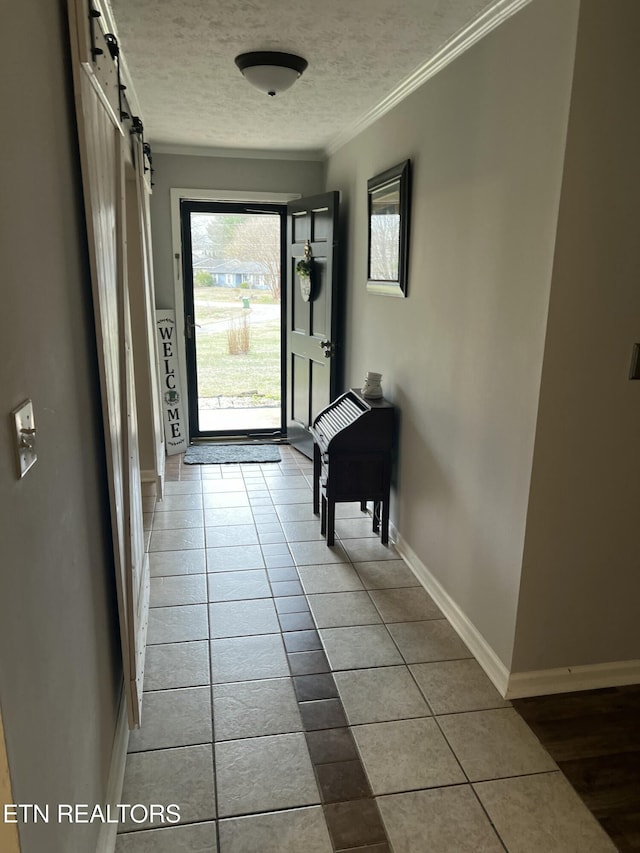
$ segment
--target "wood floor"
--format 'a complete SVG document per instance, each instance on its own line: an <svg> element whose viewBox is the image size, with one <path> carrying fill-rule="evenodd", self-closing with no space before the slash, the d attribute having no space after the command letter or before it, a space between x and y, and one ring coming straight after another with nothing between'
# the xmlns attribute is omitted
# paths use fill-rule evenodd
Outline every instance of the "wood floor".
<svg viewBox="0 0 640 853"><path fill-rule="evenodd" d="M622 853L640 850L640 685L522 699L514 701L514 706L542 742L580 796Z"/></svg>

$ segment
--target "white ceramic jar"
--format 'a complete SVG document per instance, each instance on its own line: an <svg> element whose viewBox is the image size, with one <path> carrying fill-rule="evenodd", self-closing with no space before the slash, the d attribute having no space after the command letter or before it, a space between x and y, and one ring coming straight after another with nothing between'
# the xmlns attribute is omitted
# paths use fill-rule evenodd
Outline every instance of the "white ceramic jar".
<svg viewBox="0 0 640 853"><path fill-rule="evenodd" d="M361 390L363 397L371 399L375 399L382 398L383 394L381 386L381 382L382 374L369 371L366 376L363 388Z"/></svg>

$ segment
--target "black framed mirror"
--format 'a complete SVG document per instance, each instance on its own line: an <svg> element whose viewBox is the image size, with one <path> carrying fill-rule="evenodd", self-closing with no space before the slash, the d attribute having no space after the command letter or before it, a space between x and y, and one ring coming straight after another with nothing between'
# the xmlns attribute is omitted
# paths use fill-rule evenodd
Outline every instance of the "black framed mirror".
<svg viewBox="0 0 640 853"><path fill-rule="evenodd" d="M377 294L405 297L407 292L410 199L410 161L406 160L401 163L370 179L368 183L368 247L367 290Z"/></svg>

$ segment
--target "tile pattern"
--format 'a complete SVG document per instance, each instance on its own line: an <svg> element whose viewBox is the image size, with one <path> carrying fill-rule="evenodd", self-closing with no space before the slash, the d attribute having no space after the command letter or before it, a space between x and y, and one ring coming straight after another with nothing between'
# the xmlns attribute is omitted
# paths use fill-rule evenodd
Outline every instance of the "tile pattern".
<svg viewBox="0 0 640 853"><path fill-rule="evenodd" d="M138 803L159 798L180 805L180 826L121 825L116 853L144 853L148 850L284 853L400 853L535 850L550 846L538 836L547 814L563 850L609 851L608 840L582 807L537 739L496 691L445 618L392 547L381 546L357 504L337 506L336 546L328 549L311 510L311 463L286 446L281 464L185 467L178 456L168 461L165 499L156 503L151 490L145 491L145 521L150 543L151 601L142 730L132 733L125 782L125 795ZM534 799L535 819L524 813L527 795Z"/></svg>
<svg viewBox="0 0 640 853"><path fill-rule="evenodd" d="M485 781L474 786L480 800L502 838L510 853L537 853L541 850L551 853L614 853L617 849L581 802L578 796L560 772L544 774L528 775L506 780Z"/></svg>
<svg viewBox="0 0 640 853"><path fill-rule="evenodd" d="M640 684L569 693L532 697L513 701L514 707L548 750L571 785L622 853L632 853L640 849L640 697Z"/></svg>

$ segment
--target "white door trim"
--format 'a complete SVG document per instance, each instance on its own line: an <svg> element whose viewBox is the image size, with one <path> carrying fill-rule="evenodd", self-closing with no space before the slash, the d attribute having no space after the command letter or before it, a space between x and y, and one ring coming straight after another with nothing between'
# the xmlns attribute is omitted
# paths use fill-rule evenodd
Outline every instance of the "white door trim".
<svg viewBox="0 0 640 853"><path fill-rule="evenodd" d="M301 193L287 193L181 188L170 188L173 269L174 287L174 306L177 338L180 385L188 393L184 320L184 296L182 276L182 258L180 204L181 200L225 202L256 202L278 204L286 204L293 200L301 198Z"/></svg>

